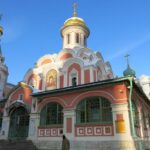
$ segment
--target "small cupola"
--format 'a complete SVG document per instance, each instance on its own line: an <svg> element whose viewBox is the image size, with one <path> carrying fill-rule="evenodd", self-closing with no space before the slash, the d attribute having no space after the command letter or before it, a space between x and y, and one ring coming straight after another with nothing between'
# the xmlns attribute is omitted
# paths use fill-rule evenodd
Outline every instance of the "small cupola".
<svg viewBox="0 0 150 150"><path fill-rule="evenodd" d="M125 56L127 60L127 68L123 73L124 76L126 77L131 76L132 77L136 77L136 72L130 67L128 57L130 56L128 54Z"/></svg>
<svg viewBox="0 0 150 150"><path fill-rule="evenodd" d="M88 37L90 33L89 29L86 25L86 24L82 18L77 17L76 6L76 4L74 4L74 10L73 17L70 18L65 21L63 27L61 29L61 35L63 39L63 48L67 48L82 47L87 47L87 42L86 42Z"/></svg>
<svg viewBox="0 0 150 150"><path fill-rule="evenodd" d="M123 73L123 74L125 77L130 76L135 77L136 73L130 66L129 64L127 67L127 68Z"/></svg>

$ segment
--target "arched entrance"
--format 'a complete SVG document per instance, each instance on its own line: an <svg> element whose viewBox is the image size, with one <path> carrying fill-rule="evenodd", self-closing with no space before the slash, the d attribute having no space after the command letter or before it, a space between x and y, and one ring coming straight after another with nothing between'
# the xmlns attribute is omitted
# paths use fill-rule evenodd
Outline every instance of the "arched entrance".
<svg viewBox="0 0 150 150"><path fill-rule="evenodd" d="M24 107L21 106L16 108L14 109L16 110L12 110L10 114L10 121L9 134L9 138L18 139L23 139L27 137L28 136L29 124L29 115L27 111Z"/></svg>

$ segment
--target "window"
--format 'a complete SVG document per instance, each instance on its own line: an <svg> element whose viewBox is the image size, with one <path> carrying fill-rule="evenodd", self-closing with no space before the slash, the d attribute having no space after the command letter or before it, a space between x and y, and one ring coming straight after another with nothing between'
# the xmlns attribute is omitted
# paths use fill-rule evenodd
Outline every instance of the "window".
<svg viewBox="0 0 150 150"><path fill-rule="evenodd" d="M143 110L142 111L142 118L143 128L146 129L147 128L146 123L146 116Z"/></svg>
<svg viewBox="0 0 150 150"><path fill-rule="evenodd" d="M108 100L102 97L90 97L88 98L87 98L83 100L78 104L76 112L77 114L77 123L95 123L93 122L98 123L112 123L112 115L110 103Z"/></svg>
<svg viewBox="0 0 150 150"><path fill-rule="evenodd" d="M23 100L23 94L19 94L18 97L19 100Z"/></svg>
<svg viewBox="0 0 150 150"><path fill-rule="evenodd" d="M137 107L134 101L132 101L132 110L133 114L134 126L137 127L139 126L139 115Z"/></svg>
<svg viewBox="0 0 150 150"><path fill-rule="evenodd" d="M70 44L70 34L67 34L67 44Z"/></svg>
<svg viewBox="0 0 150 150"><path fill-rule="evenodd" d="M63 108L60 104L54 103L50 103L46 105L42 110L40 116L40 125L47 125L62 124L63 122L63 111L62 113Z"/></svg>
<svg viewBox="0 0 150 150"><path fill-rule="evenodd" d="M72 86L76 86L77 84L76 77L73 77L72 80Z"/></svg>
<svg viewBox="0 0 150 150"><path fill-rule="evenodd" d="M79 33L77 33L76 36L76 43L79 43Z"/></svg>
<svg viewBox="0 0 150 150"><path fill-rule="evenodd" d="M84 38L84 45L87 46L87 43L85 35Z"/></svg>
<svg viewBox="0 0 150 150"><path fill-rule="evenodd" d="M76 70L74 68L71 72L69 84L71 86L76 86L78 83L78 74Z"/></svg>

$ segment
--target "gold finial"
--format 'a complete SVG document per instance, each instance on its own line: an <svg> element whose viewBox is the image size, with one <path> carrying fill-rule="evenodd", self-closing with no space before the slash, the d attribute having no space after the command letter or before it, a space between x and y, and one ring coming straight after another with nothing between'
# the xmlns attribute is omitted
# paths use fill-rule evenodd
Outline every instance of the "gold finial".
<svg viewBox="0 0 150 150"><path fill-rule="evenodd" d="M78 4L74 3L74 12L73 16L76 17L77 15L76 8L77 10L77 5Z"/></svg>

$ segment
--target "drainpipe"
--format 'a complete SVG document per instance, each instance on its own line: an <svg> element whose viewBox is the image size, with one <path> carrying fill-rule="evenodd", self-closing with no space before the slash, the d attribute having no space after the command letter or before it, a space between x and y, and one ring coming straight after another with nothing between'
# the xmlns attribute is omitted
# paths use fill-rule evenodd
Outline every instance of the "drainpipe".
<svg viewBox="0 0 150 150"><path fill-rule="evenodd" d="M133 111L132 107L132 98L133 84L132 80L133 78L132 77L128 77L130 83L130 87L129 98L129 106L130 114L131 122L131 126L132 136L135 137L136 137L134 124L133 113L132 109Z"/></svg>
<svg viewBox="0 0 150 150"><path fill-rule="evenodd" d="M132 99L133 85L133 80L132 82L133 78L134 77L128 77L129 83L130 81L130 86L129 99L129 108L130 112L131 124L131 129L132 135L134 140L138 139L138 137L136 135L134 124L133 113L132 109L133 111L132 104ZM139 142L139 146L140 150L142 150L142 144L140 140Z"/></svg>

